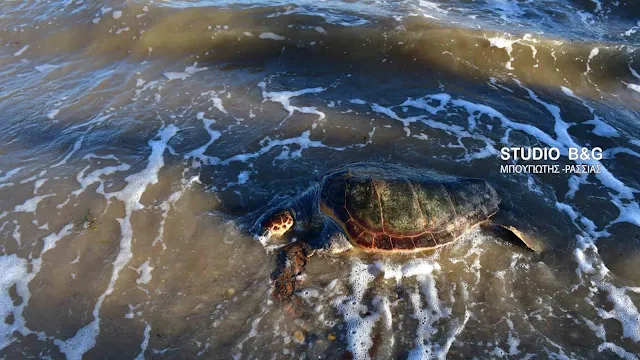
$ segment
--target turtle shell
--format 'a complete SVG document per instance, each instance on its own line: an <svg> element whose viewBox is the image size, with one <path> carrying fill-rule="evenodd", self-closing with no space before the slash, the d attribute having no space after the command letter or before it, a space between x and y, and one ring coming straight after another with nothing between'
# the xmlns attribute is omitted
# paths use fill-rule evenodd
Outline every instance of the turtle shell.
<svg viewBox="0 0 640 360"><path fill-rule="evenodd" d="M465 178L445 175L430 171L397 164L381 163L352 163L338 169L324 176L320 189L319 204L322 211L339 223L353 244L366 250L377 251L408 251L435 248L452 242L472 227L487 219L497 211L500 199L495 190L485 181L481 179Z"/></svg>

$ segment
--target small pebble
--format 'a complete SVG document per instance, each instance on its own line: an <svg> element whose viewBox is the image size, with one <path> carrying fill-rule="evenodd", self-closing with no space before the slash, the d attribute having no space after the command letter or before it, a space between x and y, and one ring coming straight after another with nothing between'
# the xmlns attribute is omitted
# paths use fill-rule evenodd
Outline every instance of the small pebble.
<svg viewBox="0 0 640 360"><path fill-rule="evenodd" d="M303 332L299 330L297 330L293 332L293 337L295 342L300 344L304 343L305 339L305 336Z"/></svg>

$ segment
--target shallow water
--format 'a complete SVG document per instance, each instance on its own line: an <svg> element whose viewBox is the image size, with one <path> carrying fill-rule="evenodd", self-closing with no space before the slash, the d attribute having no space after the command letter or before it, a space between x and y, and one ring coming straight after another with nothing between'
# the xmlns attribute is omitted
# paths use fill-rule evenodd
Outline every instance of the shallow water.
<svg viewBox="0 0 640 360"><path fill-rule="evenodd" d="M640 141L640 78L636 47L640 39L640 9L636 3L621 1L323 1L319 2L113 1L98 3L79 1L7 1L0 4L0 313L0 356L7 358L204 358L265 359L288 358L474 358L638 359L640 355L640 274L640 208L638 204ZM485 178L503 197L502 207L525 229L532 229L551 249L538 255L503 241L484 229L475 229L447 248L421 254L385 256L357 251L332 256L311 257L298 295L304 300L294 316L271 298L269 279L276 257L248 232L253 220L269 207L299 193L334 167L360 160L405 163L456 175ZM501 174L500 151L504 146L602 147L601 174ZM563 157L553 164L580 164Z"/></svg>

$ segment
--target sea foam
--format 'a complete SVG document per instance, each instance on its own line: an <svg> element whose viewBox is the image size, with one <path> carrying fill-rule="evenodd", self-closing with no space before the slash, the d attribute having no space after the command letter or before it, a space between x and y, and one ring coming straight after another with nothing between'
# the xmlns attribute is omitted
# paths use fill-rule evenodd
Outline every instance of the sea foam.
<svg viewBox="0 0 640 360"><path fill-rule="evenodd" d="M168 141L177 133L178 129L175 125L171 124L159 131L157 135L158 140L149 140L151 151L147 167L140 172L126 177L127 185L121 190L117 192L104 194L108 198L114 198L124 203L125 207L125 217L119 220L121 231L121 235L119 251L113 263L113 268L110 280L106 290L99 296L92 313L94 319L82 328L72 337L66 340L55 340L55 343L69 360L81 360L84 354L95 346L100 330L100 312L104 299L113 292L121 270L126 266L132 257L132 241L133 235L131 225L131 216L133 211L143 209L140 200L148 185L158 183L158 172L164 165L163 155L167 147Z"/></svg>

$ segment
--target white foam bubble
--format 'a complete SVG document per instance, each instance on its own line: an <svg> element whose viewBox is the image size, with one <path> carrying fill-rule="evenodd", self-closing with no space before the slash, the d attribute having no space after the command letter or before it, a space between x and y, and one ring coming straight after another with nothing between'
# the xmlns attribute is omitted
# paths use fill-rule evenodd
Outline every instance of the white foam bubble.
<svg viewBox="0 0 640 360"><path fill-rule="evenodd" d="M36 175L32 176L26 179L22 180L18 183L23 184L24 184L35 181L35 180L39 178L37 177L39 176Z"/></svg>
<svg viewBox="0 0 640 360"><path fill-rule="evenodd" d="M313 94L325 91L326 89L321 87L302 89L294 91L267 92L265 82L261 82L257 85L262 88L262 96L265 101L277 102L282 104L283 108L288 112L288 116L281 122L281 124L296 112L319 115L317 121L321 121L326 117L325 113L318 111L316 107L306 106L300 107L291 105L290 102L292 98L307 94Z"/></svg>
<svg viewBox="0 0 640 360"><path fill-rule="evenodd" d="M373 345L372 334L373 329L380 317L378 313L374 312L368 315L361 315L367 313L367 306L362 303L362 299L369 283L373 280L373 276L368 272L368 266L356 261L353 266L349 280L352 288L352 295L348 297L339 297L334 300L334 304L343 317L347 328L347 349L352 353L355 360L370 359L369 350Z"/></svg>
<svg viewBox="0 0 640 360"><path fill-rule="evenodd" d="M84 139L84 135L83 135L75 142L72 148L69 152L62 160L55 164L50 166L50 168L55 168L65 164L73 154L79 150L81 146Z"/></svg>
<svg viewBox="0 0 640 360"><path fill-rule="evenodd" d="M46 64L42 65L40 65L33 67L39 72L49 72L58 68L59 67L55 65Z"/></svg>
<svg viewBox="0 0 640 360"><path fill-rule="evenodd" d="M513 44L519 41L521 39L510 40L512 39L507 39L503 37L493 37L487 39L490 43L490 47L496 47L501 49L505 49L509 57L509 61L505 64L505 68L510 70L514 69L511 64L514 60L512 54L513 48Z"/></svg>
<svg viewBox="0 0 640 360"><path fill-rule="evenodd" d="M489 80L491 84L504 90L508 92L513 93L513 90L510 89L505 86L498 84L496 78L492 77L490 77Z"/></svg>
<svg viewBox="0 0 640 360"><path fill-rule="evenodd" d="M582 319L598 338L602 340L603 342L606 341L606 332L604 326L601 324L596 325L595 322L583 317L581 317Z"/></svg>
<svg viewBox="0 0 640 360"><path fill-rule="evenodd" d="M573 199L575 195L579 189L581 185L585 184L589 184L591 183L587 181L588 174L581 174L577 175L573 175L569 178L568 183L569 188L565 196L569 199Z"/></svg>
<svg viewBox="0 0 640 360"><path fill-rule="evenodd" d="M197 116L202 120L205 129L209 135L209 140L205 144L194 150L184 155L184 159L194 158L198 160L205 165L210 165L219 163L220 159L219 158L203 154L207 151L207 150L211 144L212 144L222 136L221 132L211 129L211 125L213 125L216 121L212 119L208 119L204 117L204 112L202 116Z"/></svg>
<svg viewBox="0 0 640 360"><path fill-rule="evenodd" d="M247 183L249 179L249 177L251 173L250 171L243 171L238 175L238 179L237 184L242 185Z"/></svg>
<svg viewBox="0 0 640 360"><path fill-rule="evenodd" d="M374 299L372 303L375 306L381 311L382 318L385 327L387 331L392 331L393 327L393 318L391 310L391 303L388 298L380 295L377 295ZM393 334L391 333L390 345L392 348L394 339Z"/></svg>
<svg viewBox="0 0 640 360"><path fill-rule="evenodd" d="M638 78L639 80L640 78L640 74L636 71L630 66L628 66L628 68L634 77Z"/></svg>
<svg viewBox="0 0 640 360"><path fill-rule="evenodd" d="M388 261L379 261L374 264L377 270L381 273L385 279L395 279L399 284L402 280L402 278L408 277L429 275L436 271L440 271L440 265L432 260L424 258L413 259L403 264L399 264Z"/></svg>
<svg viewBox="0 0 640 360"><path fill-rule="evenodd" d="M19 230L20 230L20 225L17 224L17 221L14 221L14 229L12 235L12 236L16 241L19 247L21 244L21 234ZM4 228L4 226L9 222L5 222L2 227Z"/></svg>
<svg viewBox="0 0 640 360"><path fill-rule="evenodd" d="M13 335L16 331L24 336L35 333L41 341L47 336L42 332L35 332L27 328L26 321L23 316L24 310L28 305L31 294L29 290L29 284L41 270L42 260L44 254L55 247L56 243L62 238L68 235L73 227L72 223L66 225L57 233L52 233L43 239L43 247L39 257L31 260L31 271L29 271L29 261L21 258L14 254L0 257L0 318L4 320L0 322L0 351L16 340ZM15 293L21 299L16 306L10 294L10 289L15 287ZM10 324L5 321L11 314L14 321Z"/></svg>
<svg viewBox="0 0 640 360"><path fill-rule="evenodd" d="M0 257L0 317L4 320L0 322L0 351L15 341L12 334L17 331L25 336L31 332L26 328L22 314L25 306L30 296L28 287L28 283L34 276L27 271L28 264L27 260L20 258L14 254ZM14 306L14 302L10 295L10 288L14 287L17 295L21 298L22 304L18 306ZM11 314L14 318L13 324L9 324L5 321Z"/></svg>
<svg viewBox="0 0 640 360"><path fill-rule="evenodd" d="M199 95L204 96L208 96L210 101L213 103L214 107L224 114L228 114L227 110L225 109L219 96L222 92L214 91L210 91L204 92ZM227 97L229 97L230 93L227 93ZM204 113L201 115L204 116ZM203 119L203 117L201 118L198 119Z"/></svg>
<svg viewBox="0 0 640 360"><path fill-rule="evenodd" d="M251 326L251 328L249 332L236 346L241 351L243 347L245 342L250 339L255 337L258 336L258 326L262 319L263 319L265 313L265 309L252 321ZM237 354L233 357L236 358L236 355L240 358L240 354Z"/></svg>
<svg viewBox="0 0 640 360"><path fill-rule="evenodd" d="M419 0L417 8L422 16L432 19L437 20L441 19L435 15L439 14L446 15L449 11L440 7L443 5L434 2L423 0Z"/></svg>
<svg viewBox="0 0 640 360"><path fill-rule="evenodd" d="M439 299L435 279L431 274L419 275L420 291L410 294L409 298L414 311L413 317L418 321L418 325L415 336L415 347L409 351L408 359L414 360L421 359L444 359L448 350L431 341L432 336L437 332L436 323L441 319L450 316L450 310L442 305ZM423 304L422 296L423 296L427 304ZM426 305L425 309L422 305Z"/></svg>
<svg viewBox="0 0 640 360"><path fill-rule="evenodd" d="M29 47L29 45L26 45L24 46L19 50L12 55L16 56L21 56Z"/></svg>
<svg viewBox="0 0 640 360"><path fill-rule="evenodd" d="M3 182L11 178L22 170L22 167L18 167L7 172L2 176L0 176L0 182Z"/></svg>
<svg viewBox="0 0 640 360"><path fill-rule="evenodd" d="M261 39L265 39L278 40L285 40L285 37L279 35L271 32L264 32L259 35L260 40Z"/></svg>
<svg viewBox="0 0 640 360"><path fill-rule="evenodd" d="M55 119L55 117L59 114L60 110L58 109L53 109L49 111L46 116L47 116L47 118L51 120Z"/></svg>
<svg viewBox="0 0 640 360"><path fill-rule="evenodd" d="M42 254L56 247L56 243L62 238L70 234L74 226L73 223L69 223L62 228L59 233L52 233L43 239L43 245Z"/></svg>
<svg viewBox="0 0 640 360"><path fill-rule="evenodd" d="M331 147L324 144L320 141L312 140L310 138L310 131L308 130L302 133L299 137L283 139L274 139L266 138L262 141L267 143L261 147L258 151L252 153L238 154L221 162L222 165L226 165L232 162L240 161L245 162L251 159L256 158L268 152L272 149L279 146L286 147L295 144L299 146L299 149L293 152L286 152L286 156L280 156L279 159L302 157L302 150L310 148L327 148L339 151L342 151L346 148L340 147Z"/></svg>
<svg viewBox="0 0 640 360"><path fill-rule="evenodd" d="M595 109L591 106L583 99L575 95L569 88L562 86L561 89L566 95L578 100L589 110L593 117L594 118L583 123L593 125L596 127L591 131L595 134L604 137L618 137L620 136L617 130L613 127L608 124L600 117L595 113Z"/></svg>
<svg viewBox="0 0 640 360"><path fill-rule="evenodd" d="M123 163L116 166L110 166L98 169L90 173L85 176L85 172L91 166L87 166L84 168L77 174L76 179L80 185L80 189L73 191L72 194L76 196L85 191L87 187L93 184L98 182L102 184L105 181L101 178L106 175L110 175L116 172L128 171L131 167L127 164Z"/></svg>
<svg viewBox="0 0 640 360"><path fill-rule="evenodd" d="M509 318L505 319L509 327L509 332L508 336L507 343L509 346L509 350L507 354L512 356L519 355L521 352L518 348L521 342L519 338L515 335L515 331L513 323ZM509 313L508 316L510 315Z"/></svg>
<svg viewBox="0 0 640 360"><path fill-rule="evenodd" d="M146 351L149 343L150 337L151 326L148 324L146 324L143 336L144 336L143 340L141 344L141 350L134 360L143 360L145 359L144 354Z"/></svg>
<svg viewBox="0 0 640 360"><path fill-rule="evenodd" d="M135 269L139 276L139 277L136 281L137 284L148 284L152 277L151 272L154 268L154 267L149 264L149 260L147 260L136 269Z"/></svg>
<svg viewBox="0 0 640 360"><path fill-rule="evenodd" d="M164 76L169 80L184 80L196 73L204 71L208 69L207 67L197 67L197 63L194 63L194 65L185 68L184 72L168 72L164 73ZM149 84L147 85L152 86L150 82Z"/></svg>
<svg viewBox="0 0 640 360"><path fill-rule="evenodd" d="M635 201L631 201L627 203L623 203L619 198L613 198L612 201L615 206L619 208L619 216L611 223L613 224L622 222L626 222L640 227L640 205Z"/></svg>
<svg viewBox="0 0 640 360"><path fill-rule="evenodd" d="M152 243L154 247L157 243L161 243L163 251L167 249L163 239L164 233L164 228L169 211L175 202L179 200L182 196L185 190L195 182L200 183L199 174L188 179L181 178L181 189L175 192L165 201L160 204L159 207L162 211L162 219L159 225L159 231L156 237Z"/></svg>
<svg viewBox="0 0 640 360"><path fill-rule="evenodd" d="M90 127L101 124L102 123L107 120L113 116L113 114L99 114L94 118L86 122L71 126L68 130L72 130L83 127Z"/></svg>
<svg viewBox="0 0 640 360"><path fill-rule="evenodd" d="M136 101L139 100L142 93L150 89L155 89L159 88L161 83L163 83L159 80L155 80L153 81L145 82L143 83L141 88L139 88L135 89L134 94L135 92L134 98L133 96L132 101ZM174 75L170 75L171 78L169 80L174 77ZM151 49L150 47L150 51L151 53ZM140 80L142 79L137 79Z"/></svg>
<svg viewBox="0 0 640 360"><path fill-rule="evenodd" d="M390 107L385 107L375 103L371 104L371 109L376 112L383 114L395 120L402 122L406 129L410 124L416 122L425 118L425 116L415 116L404 118L402 118L396 114L394 110Z"/></svg>
<svg viewBox="0 0 640 360"><path fill-rule="evenodd" d="M587 73L591 72L591 70L590 63L593 58L599 54L599 48L596 47L591 50L588 56L586 67L587 70L586 71Z"/></svg>
<svg viewBox="0 0 640 360"><path fill-rule="evenodd" d="M640 158L640 153L624 147L617 147L613 148L610 148L603 151L603 158L608 159L613 159L617 154L622 153L626 154Z"/></svg>
<svg viewBox="0 0 640 360"><path fill-rule="evenodd" d="M55 194L48 194L44 195L39 195L34 197L27 200L22 204L18 205L15 206L13 211L16 212L20 212L35 213L36 210L39 203L46 198L55 196Z"/></svg>
<svg viewBox="0 0 640 360"><path fill-rule="evenodd" d="M0 183L0 189L6 187L10 187L15 185L15 183L10 182L8 183Z"/></svg>
<svg viewBox="0 0 640 360"><path fill-rule="evenodd" d="M333 11L321 11L316 8L308 10L306 7L300 6L295 7L287 7L285 11L277 12L266 17L276 17L284 15L297 14L304 14L306 15L322 17L326 23L336 24L343 26L361 26L369 23L370 21L354 15L355 14L343 14ZM366 8L358 7L360 12Z"/></svg>
<svg viewBox="0 0 640 360"><path fill-rule="evenodd" d="M640 85L624 83L623 81L623 83L628 86L626 87L629 89L640 93Z"/></svg>
<svg viewBox="0 0 640 360"><path fill-rule="evenodd" d="M605 342L601 344L597 348L599 352L607 351L611 351L622 359L629 360L639 360L635 353L628 352L623 348L613 343L609 342Z"/></svg>
<svg viewBox="0 0 640 360"><path fill-rule="evenodd" d="M628 289L621 287L617 287L608 282L604 282L598 287L608 292L608 299L613 305L613 309L608 311L602 310L600 312L600 316L606 319L611 318L618 320L622 326L624 338L628 338L637 343L640 343L640 314L636 306L627 293Z"/></svg>
<svg viewBox="0 0 640 360"><path fill-rule="evenodd" d="M630 36L638 31L639 28L640 30L640 21L638 21L636 26L631 27L630 29L626 31L621 34L623 36Z"/></svg>
<svg viewBox="0 0 640 360"><path fill-rule="evenodd" d="M578 217L578 215L570 205L564 203L556 202L556 206L559 210L564 212L568 214L573 221L575 221Z"/></svg>
<svg viewBox="0 0 640 360"><path fill-rule="evenodd" d="M583 123L593 125L596 127L591 131L596 135L604 137L620 137L619 132L614 128L601 120L597 119L587 121Z"/></svg>

